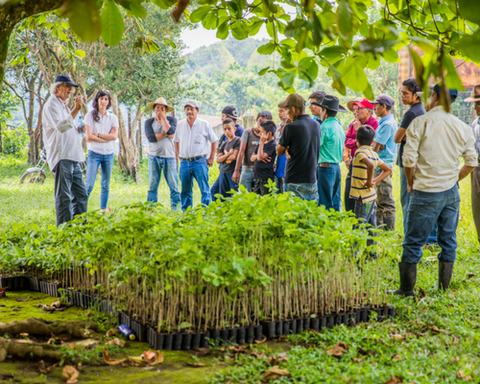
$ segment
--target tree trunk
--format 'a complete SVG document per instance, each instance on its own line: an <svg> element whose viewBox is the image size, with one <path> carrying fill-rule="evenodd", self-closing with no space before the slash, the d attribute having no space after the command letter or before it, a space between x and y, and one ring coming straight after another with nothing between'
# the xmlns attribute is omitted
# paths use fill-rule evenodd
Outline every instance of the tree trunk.
<svg viewBox="0 0 480 384"><path fill-rule="evenodd" d="M136 156L136 151L134 146L128 137L127 130L120 107L119 108L118 98L116 94L111 95L113 113L116 115L119 121L118 136L120 144L120 152L118 156L118 161L120 170L137 182L140 180L138 174L139 167L138 162L138 156Z"/></svg>
<svg viewBox="0 0 480 384"><path fill-rule="evenodd" d="M0 6L0 96L2 92L6 66L6 61L8 52L9 40L12 32L16 24L22 20L33 15L53 10L58 8L68 0L22 0L13 2L7 1L6 3L2 2Z"/></svg>
<svg viewBox="0 0 480 384"><path fill-rule="evenodd" d="M0 123L0 153L3 153L3 149L2 136L2 127Z"/></svg>

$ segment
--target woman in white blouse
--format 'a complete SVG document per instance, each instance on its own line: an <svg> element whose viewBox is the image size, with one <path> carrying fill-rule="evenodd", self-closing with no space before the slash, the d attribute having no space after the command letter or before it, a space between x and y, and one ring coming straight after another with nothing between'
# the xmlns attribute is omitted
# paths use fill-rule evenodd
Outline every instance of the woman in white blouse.
<svg viewBox="0 0 480 384"><path fill-rule="evenodd" d="M88 156L86 178L86 186L89 197L94 186L99 166L101 167L101 190L100 207L102 212L106 210L109 196L109 186L114 160L114 154L116 146L115 142L118 136L118 119L112 112L107 110L111 105L111 100L109 91L101 90L97 92L93 104L93 110L87 114L85 121L86 137L88 144Z"/></svg>

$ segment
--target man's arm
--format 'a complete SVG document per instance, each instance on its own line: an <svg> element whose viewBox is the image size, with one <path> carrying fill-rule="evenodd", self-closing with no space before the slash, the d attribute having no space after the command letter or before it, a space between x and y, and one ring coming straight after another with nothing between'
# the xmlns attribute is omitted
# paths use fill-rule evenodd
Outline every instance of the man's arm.
<svg viewBox="0 0 480 384"><path fill-rule="evenodd" d="M406 134L407 129L400 127L399 127L396 132L394 138L394 142L397 143L397 144L402 142L403 141Z"/></svg>
<svg viewBox="0 0 480 384"><path fill-rule="evenodd" d="M238 183L240 179L240 168L242 164L245 154L246 147L246 143L243 141L241 141L240 147L234 172L232 176L232 180L236 183Z"/></svg>
<svg viewBox="0 0 480 384"><path fill-rule="evenodd" d="M404 115L399 127L395 133L394 140L395 143L401 143L401 142L406 140L406 134L407 130L412 122L415 118L415 116L411 111L407 111Z"/></svg>
<svg viewBox="0 0 480 384"><path fill-rule="evenodd" d="M174 142L175 149L176 155L177 158L181 160L180 154L179 153L180 147L180 143L178 142Z"/></svg>
<svg viewBox="0 0 480 384"><path fill-rule="evenodd" d="M278 144L276 149L277 153L277 156L282 156L284 153L285 155L286 147L284 147L279 144L279 146Z"/></svg>
<svg viewBox="0 0 480 384"><path fill-rule="evenodd" d="M407 181L407 189L408 193L412 193L413 189L413 179L415 168L416 167L406 167L404 164L403 168Z"/></svg>
<svg viewBox="0 0 480 384"><path fill-rule="evenodd" d="M214 162L216 152L217 144L216 140L211 143L211 151L210 156L207 160L207 162L208 166L212 166Z"/></svg>
<svg viewBox="0 0 480 384"><path fill-rule="evenodd" d="M460 181L467 177L476 167L464 165L461 169L459 173L459 177L458 181Z"/></svg>
<svg viewBox="0 0 480 384"><path fill-rule="evenodd" d="M374 141L373 141L372 145L372 149L376 152L380 152L378 151L385 149L385 145L383 145Z"/></svg>
<svg viewBox="0 0 480 384"><path fill-rule="evenodd" d="M392 172L392 170L389 166L382 162L380 166L379 164L378 166L383 172L372 181L374 185L388 177Z"/></svg>
<svg viewBox="0 0 480 384"><path fill-rule="evenodd" d="M421 129L422 125L421 123L417 123L419 120L414 120L408 129L406 134L407 138L402 159L403 164L403 168L407 181L408 186L407 189L410 194L413 190L413 179L415 168L417 164L418 156L419 156L418 151L420 144L420 138L422 134L419 130Z"/></svg>

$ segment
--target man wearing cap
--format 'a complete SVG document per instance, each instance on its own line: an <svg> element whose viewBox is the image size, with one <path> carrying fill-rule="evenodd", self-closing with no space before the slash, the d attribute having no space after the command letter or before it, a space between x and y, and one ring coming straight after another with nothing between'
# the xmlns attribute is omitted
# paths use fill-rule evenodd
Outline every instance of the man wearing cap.
<svg viewBox="0 0 480 384"><path fill-rule="evenodd" d="M244 129L241 125L237 123L238 117L238 113L237 109L233 106L226 106L222 111L222 118L221 116L222 121L228 118L232 119L235 123L236 130L235 131L235 137L241 137L244 131ZM211 197L212 201L216 201L215 195L220 193L219 186L219 182L220 178L219 176L211 188ZM228 140L225 134L222 134L217 144L217 151L223 143L223 142ZM221 162L218 169L221 169L222 164Z"/></svg>
<svg viewBox="0 0 480 384"><path fill-rule="evenodd" d="M471 190L472 210L477 233L477 237L480 244L480 167L476 167L471 174ZM464 102L473 102L475 111L478 117L472 122L472 127L475 140L475 149L480 160L480 85L475 85L472 91L472 96L464 100Z"/></svg>
<svg viewBox="0 0 480 384"><path fill-rule="evenodd" d="M285 192L292 192L299 197L305 200L318 200L318 194L316 178L316 171L319 155L321 131L320 124L312 119L309 115L305 114L305 101L302 96L295 94L290 94L286 100L277 106L288 109L289 117L292 122L286 125L277 147L277 155L281 156L288 151L289 157L286 164L285 187Z"/></svg>
<svg viewBox="0 0 480 384"><path fill-rule="evenodd" d="M149 157L149 190L147 196L147 201L155 203L158 201L158 189L161 178L162 170L168 186L170 190L171 207L174 211L180 203L180 193L178 187L178 180L177 163L175 157L175 148L173 140L176 131L177 121L175 117L171 116L166 116L166 113L175 111L173 107L168 105L165 98L161 97L153 102L147 103L147 108L154 111L156 116L145 121L145 135L148 141Z"/></svg>
<svg viewBox="0 0 480 384"><path fill-rule="evenodd" d="M205 120L198 118L199 108L196 101L190 100L185 104L184 109L186 115L186 119L179 122L174 139L176 153L181 162L180 167L181 195L182 211L193 205L193 178L197 181L202 196L200 201L204 205L209 205L211 201L210 189L208 182L208 167L213 165L217 144L217 137L213 131L212 126Z"/></svg>
<svg viewBox="0 0 480 384"><path fill-rule="evenodd" d="M43 134L43 139L47 155L47 160L51 171L55 173L55 205L57 226L71 220L75 216L86 212L88 197L80 165L85 159L82 143L83 138L74 123L74 119L81 109L83 102L80 96L76 96L74 109L70 111L67 104L74 87L78 87L67 75L60 75L55 80L50 89L51 96L45 104L42 114Z"/></svg>
<svg viewBox="0 0 480 384"><path fill-rule="evenodd" d="M382 94L376 98L374 102L375 114L380 118L379 125L375 133L374 141L372 145L373 150L378 153L379 158L391 168L395 160L397 146L394 140L394 136L398 126L392 114L392 109L395 103L394 99L388 95ZM377 196L377 208L376 219L378 228L383 226L386 230L395 231L396 206L392 194L392 185L391 174L375 185ZM378 167L374 172L374 179L383 172Z"/></svg>
<svg viewBox="0 0 480 384"><path fill-rule="evenodd" d="M378 122L372 115L374 106L368 99L364 98L359 100L347 103L347 107L351 110L355 109L354 114L356 118L350 125L346 134L345 147L351 151L350 155L353 160L357 149L356 138L356 133L359 127L363 125L368 125L372 127L375 132L378 126ZM349 170L346 181L345 194L345 210L353 212L355 205L355 200L350 198L351 180L353 161L350 162Z"/></svg>
<svg viewBox="0 0 480 384"><path fill-rule="evenodd" d="M336 117L338 112L346 112L347 110L339 104L339 100L336 96L325 95L320 105L320 117L323 122L321 126L321 132L319 158L317 169L317 185L319 197L318 201L318 205L323 205L328 210L333 209L336 211L341 211L341 172L339 163L342 161L343 147L345 136L343 129Z"/></svg>
<svg viewBox="0 0 480 384"><path fill-rule="evenodd" d="M321 104L323 100L326 95L326 93L322 91L317 91L312 93L309 97L309 108L313 116L313 119L322 124L322 123L321 110L322 112Z"/></svg>
<svg viewBox="0 0 480 384"><path fill-rule="evenodd" d="M425 243L434 225L438 223L438 243L442 250L439 255L438 286L440 290L447 290L452 277L457 248L456 233L459 218L460 200L458 182L468 176L478 164L478 158L474 147L475 139L471 128L451 113L446 112L440 101L440 87L435 87L431 93L429 101L429 110L426 114L416 118L410 125L407 131L407 138L402 160L408 186L408 191L411 195L407 217L407 228L403 244L402 260L399 264L400 278L400 287L395 294L413 297L416 280L417 265L423 256L422 247ZM459 157L464 158L464 166L459 170L460 162Z"/></svg>

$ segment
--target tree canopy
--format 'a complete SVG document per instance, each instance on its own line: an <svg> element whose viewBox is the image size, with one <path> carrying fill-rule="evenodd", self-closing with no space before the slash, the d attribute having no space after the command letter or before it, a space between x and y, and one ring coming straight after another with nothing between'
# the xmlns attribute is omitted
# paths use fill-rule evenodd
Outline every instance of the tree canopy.
<svg viewBox="0 0 480 384"><path fill-rule="evenodd" d="M4 29L10 28L14 18L28 17L33 12L47 11L57 6L59 14L67 19L72 30L86 42L92 42L101 37L107 45L117 45L125 33L125 17L135 20L140 37L135 44L142 46L149 45L149 41L142 38L142 19L148 15L144 3L153 3L162 9L173 9L172 16L178 21L183 15L193 23L201 22L205 28L217 30L217 38L226 39L230 34L238 40L243 40L258 33L261 27L265 25L271 40L259 48L259 53L269 55L276 51L281 57L280 67L267 67L260 71L261 75L271 71L278 76L280 86L288 92L294 92L294 79L298 77L313 84L319 72L319 66L325 67L335 89L344 95L347 87L368 97L373 97L372 89L364 70L378 68L381 57L388 62L399 62L397 50L411 44L420 47L425 54L422 58L412 49L411 53L419 82L426 87L431 75L446 83L448 87L463 89L461 81L456 73L452 58L459 58L480 63L480 54L477 47L480 42L480 2L468 0L308 0L301 2L289 0L278 1L266 0L235 0L229 1L203 0L190 4L188 0L149 0L71 0L67 1L37 0L34 11L27 0L2 0L0 4L0 20L10 20ZM376 5L379 13L372 15L367 10ZM19 8L28 8L28 12L20 12ZM12 16L5 16L9 9ZM0 53L0 62L4 60Z"/></svg>

